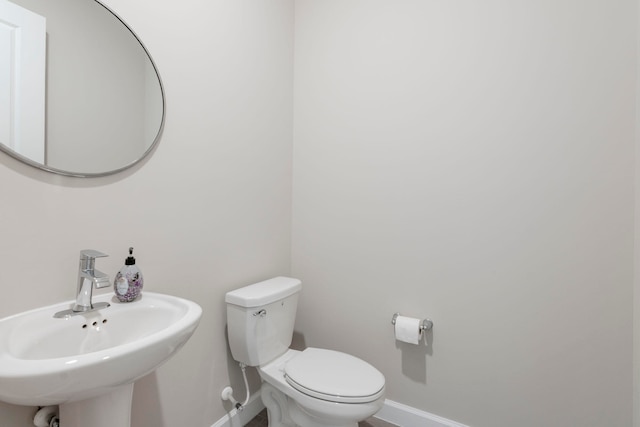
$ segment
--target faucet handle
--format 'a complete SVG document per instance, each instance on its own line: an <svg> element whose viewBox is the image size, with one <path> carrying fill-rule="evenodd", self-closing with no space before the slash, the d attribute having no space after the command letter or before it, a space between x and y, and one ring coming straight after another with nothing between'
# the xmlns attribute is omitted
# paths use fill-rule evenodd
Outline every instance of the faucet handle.
<svg viewBox="0 0 640 427"><path fill-rule="evenodd" d="M84 271L94 271L95 259L100 257L104 257L108 256L108 255L98 251L89 249L84 249L86 250L81 250L80 255L80 269Z"/></svg>
<svg viewBox="0 0 640 427"><path fill-rule="evenodd" d="M98 258L101 257L107 257L108 255L103 253L96 250L88 249L83 249L85 250L81 250L80 255L81 259L85 260Z"/></svg>

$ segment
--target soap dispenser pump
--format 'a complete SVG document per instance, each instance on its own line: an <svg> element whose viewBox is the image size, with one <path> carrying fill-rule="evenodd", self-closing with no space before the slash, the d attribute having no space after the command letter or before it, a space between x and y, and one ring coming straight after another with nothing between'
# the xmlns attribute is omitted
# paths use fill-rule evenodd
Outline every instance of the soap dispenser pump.
<svg viewBox="0 0 640 427"><path fill-rule="evenodd" d="M143 278L142 273L136 264L136 260L133 256L133 247L129 247L129 256L125 259L125 264L116 275L114 281L114 291L116 296L120 302L130 302L136 299L141 293L143 286Z"/></svg>

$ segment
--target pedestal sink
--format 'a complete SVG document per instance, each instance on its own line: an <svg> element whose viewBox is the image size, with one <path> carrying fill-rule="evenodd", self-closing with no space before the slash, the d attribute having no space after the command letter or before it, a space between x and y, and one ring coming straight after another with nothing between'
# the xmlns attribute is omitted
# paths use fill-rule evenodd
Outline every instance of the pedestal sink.
<svg viewBox="0 0 640 427"><path fill-rule="evenodd" d="M108 302L112 305L106 308L60 319L54 318L54 314L71 306L73 301L37 309L0 319L0 400L13 404L35 406L60 405L60 427L130 427L131 400L134 381L151 372L175 354L188 340L198 325L202 311L199 305L185 299L146 291L137 301L123 304L109 295L94 296L94 302Z"/></svg>

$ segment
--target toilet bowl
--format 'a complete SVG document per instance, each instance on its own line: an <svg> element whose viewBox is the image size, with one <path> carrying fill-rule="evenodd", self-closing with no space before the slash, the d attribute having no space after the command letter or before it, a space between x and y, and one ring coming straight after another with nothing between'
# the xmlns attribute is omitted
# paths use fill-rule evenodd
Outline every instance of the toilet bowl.
<svg viewBox="0 0 640 427"><path fill-rule="evenodd" d="M275 413L285 413L288 408L290 417L295 424L288 424L286 418L270 422L269 426L279 427L292 425L310 427L356 427L359 421L366 419L380 410L384 402L385 384L383 375L369 364L350 355L334 351L314 348L308 348L303 351L290 350L280 357L258 369L260 375L264 382L262 396L265 407ZM270 397L268 393L282 394L285 399ZM295 405L292 412L289 405ZM283 402L286 402L287 409L284 408ZM273 406L278 405L277 411Z"/></svg>
<svg viewBox="0 0 640 427"><path fill-rule="evenodd" d="M310 347L302 351L290 349L298 295L301 289L301 282L297 279L278 277L226 293L229 342L234 359L247 365L257 367L262 380L262 399L268 411L269 427L357 427L358 423L376 413L384 404L385 378L375 367L356 357L337 351Z"/></svg>

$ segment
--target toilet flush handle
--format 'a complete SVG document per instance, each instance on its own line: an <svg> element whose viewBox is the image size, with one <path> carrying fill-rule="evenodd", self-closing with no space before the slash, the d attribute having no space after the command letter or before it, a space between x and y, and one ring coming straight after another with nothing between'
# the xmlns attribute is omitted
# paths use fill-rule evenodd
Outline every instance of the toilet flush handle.
<svg viewBox="0 0 640 427"><path fill-rule="evenodd" d="M267 315L267 311L264 309L262 309L258 311L254 313L253 312L253 316L257 316L264 317Z"/></svg>

